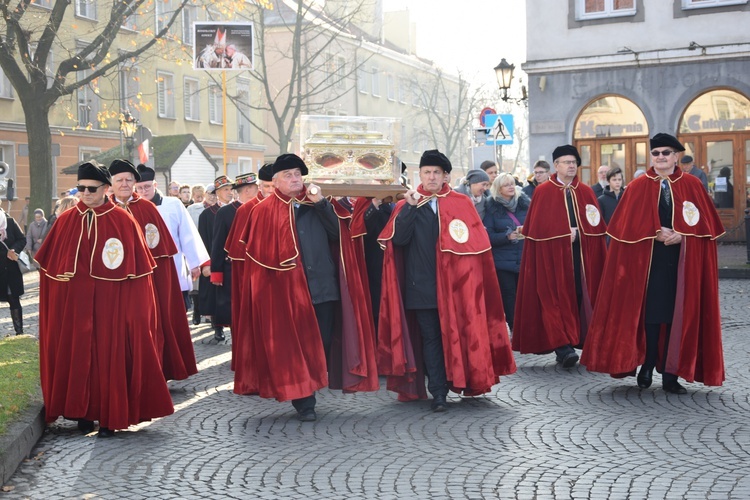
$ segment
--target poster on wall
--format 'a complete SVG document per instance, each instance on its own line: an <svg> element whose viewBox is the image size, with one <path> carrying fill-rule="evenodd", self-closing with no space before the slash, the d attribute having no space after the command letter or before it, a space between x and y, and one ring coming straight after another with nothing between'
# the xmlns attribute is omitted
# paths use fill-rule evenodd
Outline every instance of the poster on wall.
<svg viewBox="0 0 750 500"><path fill-rule="evenodd" d="M207 70L249 70L253 68L253 23L225 22L195 22L193 26L195 43L194 44L194 69Z"/></svg>

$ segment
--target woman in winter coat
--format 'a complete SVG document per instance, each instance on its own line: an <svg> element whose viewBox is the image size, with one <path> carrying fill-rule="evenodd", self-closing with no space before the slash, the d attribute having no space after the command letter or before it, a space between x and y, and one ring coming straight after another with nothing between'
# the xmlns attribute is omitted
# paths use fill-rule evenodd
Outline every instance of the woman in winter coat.
<svg viewBox="0 0 750 500"><path fill-rule="evenodd" d="M20 296L24 294L24 286L22 274L18 264L19 254L26 245L26 238L15 220L0 209L0 300L9 303L14 330L16 335L23 335L23 320Z"/></svg>
<svg viewBox="0 0 750 500"><path fill-rule="evenodd" d="M623 193L623 175L622 170L618 167L613 167L606 173L606 178L609 185L605 187L603 193L597 199L605 221L608 225Z"/></svg>
<svg viewBox="0 0 750 500"><path fill-rule="evenodd" d="M47 223L47 221L44 216L44 212L41 208L34 211L34 221L29 224L26 237L27 241L26 248L28 251L32 259L41 245L45 234L45 230Z"/></svg>
<svg viewBox="0 0 750 500"><path fill-rule="evenodd" d="M491 197L486 207L483 222L488 233L491 244L496 273L501 290L503 305L509 326L513 328L515 303L523 244L522 236L520 231L525 219L529 207L530 199L516 184L514 177L507 173L501 173L495 179L490 190Z"/></svg>

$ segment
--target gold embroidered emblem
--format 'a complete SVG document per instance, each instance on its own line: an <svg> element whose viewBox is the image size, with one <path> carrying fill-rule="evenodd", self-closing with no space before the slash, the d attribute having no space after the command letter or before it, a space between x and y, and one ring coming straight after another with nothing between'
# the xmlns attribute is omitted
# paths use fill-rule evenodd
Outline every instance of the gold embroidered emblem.
<svg viewBox="0 0 750 500"><path fill-rule="evenodd" d="M121 265L124 259L124 248L122 242L116 238L110 238L105 242L102 254L102 259L105 266L109 269L116 269Z"/></svg>
<svg viewBox="0 0 750 500"><path fill-rule="evenodd" d="M459 243L464 243L468 241L469 237L469 231L468 227L462 220L458 219L453 219L449 224L449 233L453 240Z"/></svg>
<svg viewBox="0 0 750 500"><path fill-rule="evenodd" d="M601 216L598 208L590 204L586 204L585 211L588 222L593 226L598 226L601 221Z"/></svg>
<svg viewBox="0 0 750 500"><path fill-rule="evenodd" d="M159 244L160 240L160 235L157 227L151 223L147 223L144 229L144 233L148 248L153 249Z"/></svg>
<svg viewBox="0 0 750 500"><path fill-rule="evenodd" d="M698 209L692 202L688 201L684 201L682 213L684 221L690 226L695 226L699 222L700 218L700 214Z"/></svg>

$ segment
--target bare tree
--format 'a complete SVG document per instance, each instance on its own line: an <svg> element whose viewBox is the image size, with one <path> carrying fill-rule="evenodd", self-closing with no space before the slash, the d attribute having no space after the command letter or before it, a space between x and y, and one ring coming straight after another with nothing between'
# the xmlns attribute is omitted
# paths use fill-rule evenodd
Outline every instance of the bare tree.
<svg viewBox="0 0 750 500"><path fill-rule="evenodd" d="M431 143L444 149L443 153L450 158L466 158L469 135L472 129L472 125L480 100L482 92L480 88L473 88L460 72L457 77L447 76L441 69L437 69L428 80L421 79L412 81L412 89L417 94L421 110L416 112L415 119L426 123L426 129Z"/></svg>
<svg viewBox="0 0 750 500"><path fill-rule="evenodd" d="M85 87L94 85L99 79L117 71L121 63L134 60L170 37L170 29L189 0L179 0L171 12L166 12L159 21L159 31L140 30L132 46L118 52L112 47L122 27L131 16L147 16L155 4L147 0L117 0L113 2L104 19L86 33L80 25L72 26L69 21L73 17L69 11L76 3L69 0L55 0L50 9L29 8L32 0L21 0L15 5L9 0L0 0L0 66L13 87L23 107L29 146L30 202L31 212L36 208L50 209L54 170L52 159L52 143L49 115L51 109L59 99ZM65 54L65 58L59 62L50 83L46 73L53 45L57 54ZM82 45L81 39L90 40ZM96 3L100 8L105 3Z"/></svg>
<svg viewBox="0 0 750 500"><path fill-rule="evenodd" d="M256 65L250 76L258 83L262 97L258 103L251 103L249 108L267 113L271 118L271 127L267 128L255 121L250 122L278 147L281 154L288 152L295 126L300 114L321 113L328 106L339 101L354 90L353 77L358 69L367 59L357 60L355 54L357 45L363 34L354 26L362 17L365 9L374 5L373 0L353 0L338 2L328 2L326 10L320 9L317 2L274 0L274 9L269 11L257 10L253 20L257 35ZM294 4L294 10L290 9L289 4Z"/></svg>

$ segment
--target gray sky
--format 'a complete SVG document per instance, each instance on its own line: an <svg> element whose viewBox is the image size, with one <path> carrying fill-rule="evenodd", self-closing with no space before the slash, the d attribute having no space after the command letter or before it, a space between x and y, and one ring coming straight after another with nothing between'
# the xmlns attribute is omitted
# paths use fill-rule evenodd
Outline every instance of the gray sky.
<svg viewBox="0 0 750 500"><path fill-rule="evenodd" d="M518 85L518 76L526 80L519 67L525 62L526 44L525 1L519 0L384 0L385 11L408 9L412 21L417 23L417 51L419 55L434 60L447 71L461 70L472 81L497 87L493 69L503 58L516 66L513 84Z"/></svg>

